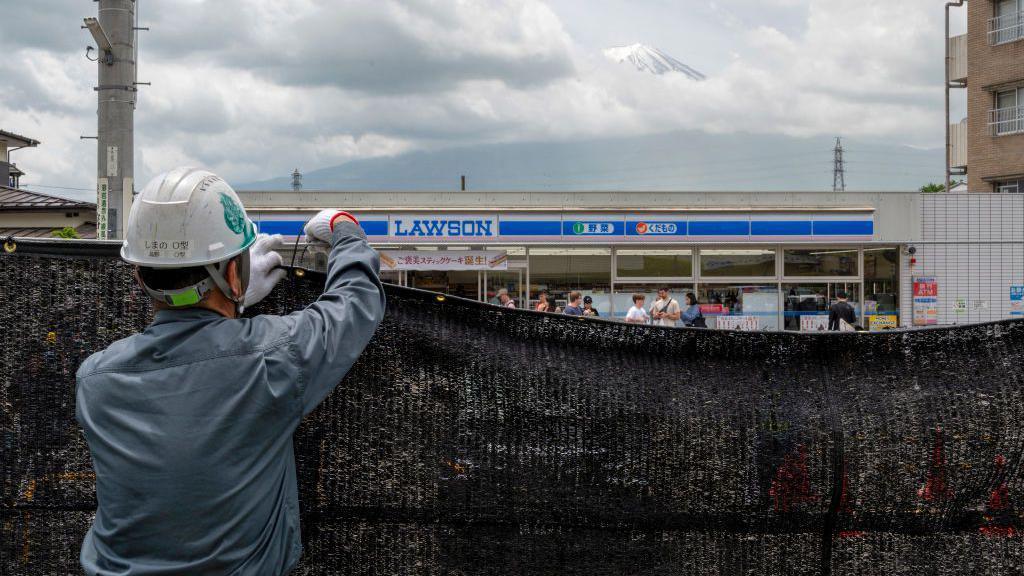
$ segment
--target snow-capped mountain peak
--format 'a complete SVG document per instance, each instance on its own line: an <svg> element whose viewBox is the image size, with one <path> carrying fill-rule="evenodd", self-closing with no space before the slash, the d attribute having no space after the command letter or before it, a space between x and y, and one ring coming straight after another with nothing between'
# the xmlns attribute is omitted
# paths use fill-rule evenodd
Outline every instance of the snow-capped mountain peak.
<svg viewBox="0 0 1024 576"><path fill-rule="evenodd" d="M658 75L674 72L682 73L694 80L702 80L706 78L704 74L676 59L653 47L638 43L627 46L606 48L603 52L608 59L618 63L629 62L639 70Z"/></svg>

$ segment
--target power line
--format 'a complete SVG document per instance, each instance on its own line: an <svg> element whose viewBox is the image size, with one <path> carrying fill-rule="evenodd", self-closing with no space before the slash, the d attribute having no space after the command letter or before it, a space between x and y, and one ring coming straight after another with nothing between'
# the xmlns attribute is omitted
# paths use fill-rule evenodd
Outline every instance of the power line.
<svg viewBox="0 0 1024 576"><path fill-rule="evenodd" d="M80 191L85 191L94 192L95 190L91 188L83 188L75 187L59 186L36 184L22 184L22 187L31 188L31 187L53 189L71 190Z"/></svg>

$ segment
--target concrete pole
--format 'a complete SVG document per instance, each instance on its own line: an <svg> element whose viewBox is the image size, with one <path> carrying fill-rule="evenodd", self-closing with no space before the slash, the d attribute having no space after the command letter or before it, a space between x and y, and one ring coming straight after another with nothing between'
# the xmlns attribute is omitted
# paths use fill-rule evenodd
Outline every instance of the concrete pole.
<svg viewBox="0 0 1024 576"><path fill-rule="evenodd" d="M100 50L98 65L98 124L97 141L98 192L97 211L105 209L105 214L98 214L98 238L123 239L124 226L130 207L134 185L133 176L133 117L136 97L135 26L136 0L99 0L98 19L112 46L111 54Z"/></svg>

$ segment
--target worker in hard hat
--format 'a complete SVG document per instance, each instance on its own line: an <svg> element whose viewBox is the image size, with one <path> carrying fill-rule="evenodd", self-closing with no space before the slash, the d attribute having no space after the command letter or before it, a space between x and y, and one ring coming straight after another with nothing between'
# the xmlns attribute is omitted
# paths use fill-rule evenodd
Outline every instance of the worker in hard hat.
<svg viewBox="0 0 1024 576"><path fill-rule="evenodd" d="M85 360L77 372L76 414L90 448L96 478L97 512L82 545L80 561L88 575L286 574L297 564L301 553L298 498L292 436L302 417L312 411L334 388L360 355L382 318L385 304L377 257L353 215L337 210L321 211L304 226L306 237L330 250L325 293L306 309L284 316L238 317L243 307L265 297L284 274L272 238L259 238L235 192L226 182L208 171L179 168L156 177L137 196L128 219L121 257L136 268L140 287L154 300L155 320L142 332L116 342Z"/></svg>

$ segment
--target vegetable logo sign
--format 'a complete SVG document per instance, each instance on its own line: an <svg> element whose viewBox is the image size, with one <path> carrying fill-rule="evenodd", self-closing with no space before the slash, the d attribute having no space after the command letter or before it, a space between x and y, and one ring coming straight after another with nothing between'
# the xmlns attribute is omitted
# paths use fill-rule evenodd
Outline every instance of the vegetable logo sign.
<svg viewBox="0 0 1024 576"><path fill-rule="evenodd" d="M578 221L573 223L572 228L573 233L577 235L611 235L615 233L615 226L610 222L582 222Z"/></svg>

